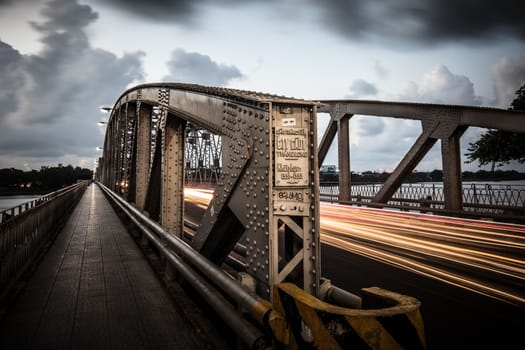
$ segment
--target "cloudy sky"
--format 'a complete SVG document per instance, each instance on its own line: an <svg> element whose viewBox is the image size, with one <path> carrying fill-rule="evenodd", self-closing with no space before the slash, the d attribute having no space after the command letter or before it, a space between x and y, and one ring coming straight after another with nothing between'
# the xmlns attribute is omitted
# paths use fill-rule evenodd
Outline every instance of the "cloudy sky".
<svg viewBox="0 0 525 350"><path fill-rule="evenodd" d="M308 99L368 99L474 105L508 108L518 88L525 83L525 30L522 1L418 0L391 1L369 0L161 0L138 1L117 0L0 0L0 168L38 169L43 165L69 164L92 168L95 159L99 156L105 130L96 123L108 117L100 113L99 106L111 106L123 90L138 83L161 81L188 82L258 91ZM421 131L418 122L384 118L354 117L351 122L352 169L356 171L393 169ZM423 171L441 168L439 148L435 147L416 169ZM482 133L483 129L469 129L461 141L463 150ZM332 149L325 163L336 163L335 153ZM320 115L319 126L321 133L328 117ZM477 164L464 165L464 170L477 170Z"/></svg>

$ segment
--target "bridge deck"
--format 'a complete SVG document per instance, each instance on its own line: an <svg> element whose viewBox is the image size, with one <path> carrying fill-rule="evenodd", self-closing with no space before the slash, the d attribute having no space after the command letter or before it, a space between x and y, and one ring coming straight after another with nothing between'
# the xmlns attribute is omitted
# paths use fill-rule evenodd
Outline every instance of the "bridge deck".
<svg viewBox="0 0 525 350"><path fill-rule="evenodd" d="M30 278L13 305L9 307L0 323L0 348L7 349L120 349L213 349L214 345L203 343L211 340L209 335L203 336L202 329L194 328L182 312L176 299L169 293L127 231L98 187L92 184L86 191L64 228Z"/></svg>

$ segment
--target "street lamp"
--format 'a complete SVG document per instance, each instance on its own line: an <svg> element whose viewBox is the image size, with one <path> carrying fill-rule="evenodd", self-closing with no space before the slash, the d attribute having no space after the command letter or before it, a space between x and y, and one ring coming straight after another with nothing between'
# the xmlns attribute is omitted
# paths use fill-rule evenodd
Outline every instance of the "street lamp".
<svg viewBox="0 0 525 350"><path fill-rule="evenodd" d="M99 150L103 150L103 147L98 146L96 149Z"/></svg>
<svg viewBox="0 0 525 350"><path fill-rule="evenodd" d="M99 120L98 125L104 125L109 123L105 121L104 121L100 121Z"/></svg>
<svg viewBox="0 0 525 350"><path fill-rule="evenodd" d="M111 109L113 108L105 106L101 106L100 108L101 112L106 113L108 113L113 110Z"/></svg>

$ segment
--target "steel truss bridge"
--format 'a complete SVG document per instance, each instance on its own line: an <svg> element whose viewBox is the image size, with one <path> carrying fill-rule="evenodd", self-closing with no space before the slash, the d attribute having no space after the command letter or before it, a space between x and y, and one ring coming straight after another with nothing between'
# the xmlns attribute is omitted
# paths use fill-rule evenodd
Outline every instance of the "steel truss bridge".
<svg viewBox="0 0 525 350"><path fill-rule="evenodd" d="M523 222L525 214L525 191L519 189L510 191L501 189L496 186L486 189L473 187L462 188L461 171L460 139L468 127L477 127L521 133L525 133L524 113L493 108L466 106L397 102L353 100L324 100L317 102L317 111L329 114L330 120L318 148L318 164L322 165L330 148L336 141L338 146L339 183L322 183L321 196L327 200L348 204L366 205L372 207L388 207L426 212L430 206L433 212L461 217L488 218L517 222ZM351 183L350 141L349 122L352 117L357 115L372 118L383 117L421 121L422 132L391 174L384 184L363 186ZM222 136L189 121L185 127L185 162L184 171L186 184L194 186L217 186L222 175ZM433 146L439 142L441 147L443 175L443 187L431 189L433 194L429 199L429 189L411 187L403 192L402 184ZM159 122L162 109L157 105L150 106L150 112L151 147L153 153L156 140L155 133ZM124 142L133 142L133 134ZM131 123L128 127L132 128L133 118L129 118ZM128 186L128 180L124 180L124 186Z"/></svg>
<svg viewBox="0 0 525 350"><path fill-rule="evenodd" d="M354 114L415 119L422 122L422 133L372 202L385 205L403 180L437 141L441 141L444 178L444 204L446 209L458 211L462 208L459 139L468 126L477 126L525 133L525 124L516 122L525 114L489 108L364 101L310 101L254 92L187 84L164 83L139 85L124 92L113 106L107 129L102 156L97 164L96 179L106 195L162 257L167 273L189 283L198 290L230 327L239 331L239 338L252 348L341 348L357 346L380 349L395 348L426 348L419 300L378 288L365 288L361 298L333 285L321 276L319 167L337 133L339 148L339 200L350 200L349 120ZM184 184L203 179L216 184L212 200L190 239L186 236L184 218ZM223 270L225 262L241 250L246 269L235 278ZM317 113L321 111L331 114L330 125L317 148Z"/></svg>

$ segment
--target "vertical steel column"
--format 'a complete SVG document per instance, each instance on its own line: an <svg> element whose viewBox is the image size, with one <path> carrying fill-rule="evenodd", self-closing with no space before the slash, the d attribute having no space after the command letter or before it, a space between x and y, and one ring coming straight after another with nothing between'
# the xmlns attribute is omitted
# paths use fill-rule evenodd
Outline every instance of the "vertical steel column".
<svg viewBox="0 0 525 350"><path fill-rule="evenodd" d="M172 115L168 114L166 119L165 128L163 134L164 138L163 143L163 156L161 202L161 225L178 237L182 237L183 223L183 209L184 169L185 121Z"/></svg>
<svg viewBox="0 0 525 350"><path fill-rule="evenodd" d="M108 161L109 169L108 168L109 188L116 192L117 171L117 167L118 139L117 129L118 121L118 113L119 112L115 111L110 120L110 127L109 142L110 146L108 150L109 154Z"/></svg>
<svg viewBox="0 0 525 350"><path fill-rule="evenodd" d="M459 128L447 138L441 138L441 145L443 172L444 195L445 209L456 210L462 210L463 205L462 196L461 162L460 143L460 138L466 128Z"/></svg>
<svg viewBox="0 0 525 350"><path fill-rule="evenodd" d="M320 245L319 198L319 168L317 154L317 116L316 106L308 107L296 106L298 107L274 104L271 109L272 142L269 180L271 187L271 200L273 210L269 213L272 224L269 234L269 286L285 281L292 281L300 286L302 281L302 290L319 297L320 269Z"/></svg>
<svg viewBox="0 0 525 350"><path fill-rule="evenodd" d="M349 120L352 115L346 114L339 118L338 119L338 151L339 173L339 201L351 201L351 180L350 165Z"/></svg>
<svg viewBox="0 0 525 350"><path fill-rule="evenodd" d="M123 190L124 194L127 201L135 201L135 151L136 153L135 145L137 120L136 103L128 102L125 108L125 119L124 152L123 175L123 183L124 181Z"/></svg>
<svg viewBox="0 0 525 350"><path fill-rule="evenodd" d="M137 123L136 150L135 191L135 202L138 209L143 211L147 192L151 158L151 120L153 111L151 106L142 103L137 105Z"/></svg>
<svg viewBox="0 0 525 350"><path fill-rule="evenodd" d="M122 120L123 118L122 107L118 107L120 108L116 111L115 120L115 127L113 135L113 139L115 143L113 148L114 152L115 163L113 167L115 176L113 186L114 191L120 194L120 185L122 177L122 149L123 145L122 134Z"/></svg>

